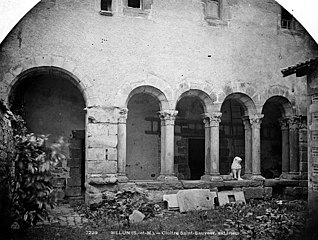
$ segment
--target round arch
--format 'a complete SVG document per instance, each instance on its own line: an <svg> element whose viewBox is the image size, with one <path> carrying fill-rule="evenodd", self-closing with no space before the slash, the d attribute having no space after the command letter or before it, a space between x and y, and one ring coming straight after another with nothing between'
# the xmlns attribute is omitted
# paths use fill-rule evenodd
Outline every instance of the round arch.
<svg viewBox="0 0 318 240"><path fill-rule="evenodd" d="M68 71L64 69L58 67L50 66L43 66L39 67L34 67L26 70L21 73L14 78L8 87L8 92L6 101L9 105L10 106L14 97L14 92L23 81L24 80L31 77L36 77L40 75L46 74L58 76L68 80L81 92L83 98L86 106L87 104L87 95L85 91L85 87L83 84L75 75Z"/></svg>
<svg viewBox="0 0 318 240"><path fill-rule="evenodd" d="M286 135L286 129L284 123L290 117L294 116L294 110L290 101L284 96L278 95L274 95L266 100L262 107L262 112L263 116L261 127L261 173L263 177L268 178L274 178L279 177L282 173L286 171L285 166L286 160L289 161L289 157L286 155L286 151L289 151L289 142L288 135Z"/></svg>
<svg viewBox="0 0 318 240"><path fill-rule="evenodd" d="M257 113L257 110L255 104L251 98L247 95L243 93L237 92L236 93L232 93L225 98L222 104L223 105L225 101L230 100L234 100L240 103L244 110L244 114L247 115L252 115Z"/></svg>
<svg viewBox="0 0 318 240"><path fill-rule="evenodd" d="M210 96L205 92L201 90L197 89L191 89L184 92L178 97L174 107L175 108L180 100L185 97L197 97L201 103L204 109L204 112L212 112L213 110L213 102Z"/></svg>
<svg viewBox="0 0 318 240"><path fill-rule="evenodd" d="M286 97L277 95L271 97L266 100L263 106L263 110L266 103L268 103L275 104L278 108L280 111L282 115L282 117L289 117L294 115L294 110L291 103Z"/></svg>
<svg viewBox="0 0 318 240"><path fill-rule="evenodd" d="M126 108L127 106L129 101L134 95L142 93L151 95L153 97L159 101L160 110L167 109L169 109L169 104L167 98L163 92L157 88L152 86L146 85L142 86L140 86L133 89L129 94L124 104Z"/></svg>
<svg viewBox="0 0 318 240"><path fill-rule="evenodd" d="M64 185L65 195L69 197L81 196L84 192L85 176L85 149L86 114L85 110L87 98L78 78L67 71L56 67L43 66L41 67L34 67L22 72L15 77L11 83L7 100L12 110L22 116L26 123L28 131L38 134L48 135L47 144L55 143L63 139L67 144L64 148L65 159L61 160L60 166L69 166L69 179Z"/></svg>

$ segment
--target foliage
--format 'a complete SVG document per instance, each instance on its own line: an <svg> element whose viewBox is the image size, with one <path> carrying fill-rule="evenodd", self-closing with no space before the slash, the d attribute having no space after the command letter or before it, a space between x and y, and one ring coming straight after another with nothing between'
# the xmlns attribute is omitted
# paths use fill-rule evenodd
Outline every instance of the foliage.
<svg viewBox="0 0 318 240"><path fill-rule="evenodd" d="M294 213L298 211L305 211L303 201L284 202L285 201L252 201L245 205L243 204L227 205L223 207L223 211L226 211L230 213L230 217L226 218L224 225L229 229L234 229L239 232L240 235L247 238L258 239L291 239L294 235L299 235L304 228L305 220L304 216L300 216Z"/></svg>
<svg viewBox="0 0 318 240"><path fill-rule="evenodd" d="M145 193L143 193L137 190L128 190L119 191L113 196L109 196L105 199L104 199L103 203L98 206L84 207L86 208L80 207L79 211L85 214L86 217L96 222L100 225L111 222L116 221L120 225L130 226L129 216L135 209L141 212L145 215L145 219L148 219L160 213L161 209L159 205L149 202Z"/></svg>
<svg viewBox="0 0 318 240"><path fill-rule="evenodd" d="M47 148L45 145L48 136L43 135L37 136L32 133L27 134L26 128L23 119L18 116L15 116L13 124L14 133L16 134L14 137L14 165L13 172L7 171L3 184L9 187L7 194L8 202L5 215L8 219L7 223L11 229L25 229L39 222L48 219L48 209L54 205L54 199L51 193L53 189L51 182L52 176L50 170L50 166L57 164L64 156L61 151L64 142L62 141Z"/></svg>

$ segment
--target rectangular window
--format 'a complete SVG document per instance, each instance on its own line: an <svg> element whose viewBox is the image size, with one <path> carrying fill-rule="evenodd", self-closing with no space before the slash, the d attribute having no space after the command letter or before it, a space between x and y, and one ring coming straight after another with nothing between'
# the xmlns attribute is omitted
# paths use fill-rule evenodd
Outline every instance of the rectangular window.
<svg viewBox="0 0 318 240"><path fill-rule="evenodd" d="M101 11L106 11L111 12L112 10L112 0L101 0Z"/></svg>
<svg viewBox="0 0 318 240"><path fill-rule="evenodd" d="M280 9L282 9L281 14L281 28L288 29L295 29L295 22L293 17L286 9L282 8Z"/></svg>
<svg viewBox="0 0 318 240"><path fill-rule="evenodd" d="M206 19L220 19L220 4L219 0L206 0L206 5L205 9L206 13Z"/></svg>
<svg viewBox="0 0 318 240"><path fill-rule="evenodd" d="M127 6L133 8L141 8L142 3L140 2L143 0L128 0Z"/></svg>

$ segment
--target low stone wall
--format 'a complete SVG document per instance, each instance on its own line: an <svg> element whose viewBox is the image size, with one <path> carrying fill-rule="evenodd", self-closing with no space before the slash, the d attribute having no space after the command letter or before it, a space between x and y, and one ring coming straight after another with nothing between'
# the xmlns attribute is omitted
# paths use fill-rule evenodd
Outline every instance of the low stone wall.
<svg viewBox="0 0 318 240"><path fill-rule="evenodd" d="M87 191L86 194L86 203L92 204L101 202L106 197L120 190L127 189L138 189L138 191L145 191L149 196L149 200L156 202L163 201L163 194L176 194L179 190L186 189L210 189L210 191L217 192L226 190L243 191L246 200L253 199L266 199L274 196L285 199L307 199L307 180L280 180L268 179L264 181L249 180L235 181L212 182L198 181L192 181L184 180L172 182L146 181L131 181L127 183L120 183L110 182L105 185L101 185L94 183L86 184Z"/></svg>

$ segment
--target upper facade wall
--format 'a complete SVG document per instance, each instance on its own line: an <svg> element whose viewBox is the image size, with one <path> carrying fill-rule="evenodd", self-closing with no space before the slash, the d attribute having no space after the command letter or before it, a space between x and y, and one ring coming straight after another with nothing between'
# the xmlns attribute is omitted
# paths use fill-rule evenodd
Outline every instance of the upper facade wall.
<svg viewBox="0 0 318 240"><path fill-rule="evenodd" d="M274 85L280 85L294 98L299 113L306 113L302 101L306 93L305 80L294 77L283 78L280 69L308 59L318 54L317 46L307 33L302 34L280 29L280 7L274 0L223 0L224 10L224 21L210 24L205 20L203 0L153 0L149 11L144 14L137 14L125 11L124 0L113 0L113 16L106 16L99 14L100 6L99 0L44 0L28 13L14 29L0 46L0 81L4 81L6 73L20 62L40 56L55 56L69 59L78 71L85 73L79 76L74 72L81 82L83 76L90 78L90 94L96 97L95 102L90 104L109 106L115 105L117 95L125 83L139 85L146 84L149 77L157 79L162 90L169 88L171 93L170 98L177 99L183 85L204 86L208 94L214 93L220 101L230 93L249 88L250 97L258 103L266 101L268 89ZM5 86L1 85L0 92L4 93Z"/></svg>

